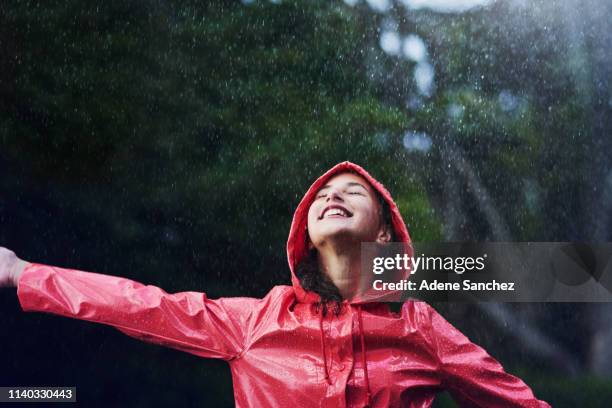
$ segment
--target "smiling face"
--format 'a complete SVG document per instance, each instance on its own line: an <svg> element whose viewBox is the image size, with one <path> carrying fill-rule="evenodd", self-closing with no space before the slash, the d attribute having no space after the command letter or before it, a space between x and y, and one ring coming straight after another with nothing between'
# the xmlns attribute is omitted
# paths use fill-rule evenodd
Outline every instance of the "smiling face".
<svg viewBox="0 0 612 408"><path fill-rule="evenodd" d="M311 243L316 248L333 241L344 240L354 242L376 242L389 241L390 237L381 215L381 206L378 201L376 193L367 181L361 176L350 173L341 173L331 178L317 193L308 213L308 231Z"/></svg>

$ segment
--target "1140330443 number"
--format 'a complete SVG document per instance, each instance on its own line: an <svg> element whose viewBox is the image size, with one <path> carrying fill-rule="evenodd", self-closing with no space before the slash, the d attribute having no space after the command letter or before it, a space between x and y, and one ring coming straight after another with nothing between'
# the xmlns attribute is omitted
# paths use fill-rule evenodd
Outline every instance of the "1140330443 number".
<svg viewBox="0 0 612 408"><path fill-rule="evenodd" d="M76 387L0 387L0 402L15 402L19 401L26 402L30 401L34 402L39 401L45 401L50 402L55 401L72 402L76 402Z"/></svg>

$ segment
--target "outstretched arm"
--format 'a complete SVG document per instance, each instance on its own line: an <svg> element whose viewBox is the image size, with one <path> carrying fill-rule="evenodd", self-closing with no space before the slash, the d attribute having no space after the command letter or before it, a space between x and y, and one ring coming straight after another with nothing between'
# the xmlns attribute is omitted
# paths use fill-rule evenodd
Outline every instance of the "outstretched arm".
<svg viewBox="0 0 612 408"><path fill-rule="evenodd" d="M17 281L12 278L17 285L20 304L24 311L40 311L110 325L127 334L138 339L178 349L203 357L220 358L228 361L238 356L243 351L251 314L260 300L251 298L234 298L208 299L204 293L188 292L169 294L157 287L143 284L124 278L34 263L26 263L20 274L17 270Z"/></svg>
<svg viewBox="0 0 612 408"><path fill-rule="evenodd" d="M472 342L426 303L422 302L429 315L430 326L428 332L429 340L434 344L440 365L440 371L443 386L448 390L462 407L493 407L550 408L549 404L536 398L530 388L520 379L505 372L502 366L482 348Z"/></svg>

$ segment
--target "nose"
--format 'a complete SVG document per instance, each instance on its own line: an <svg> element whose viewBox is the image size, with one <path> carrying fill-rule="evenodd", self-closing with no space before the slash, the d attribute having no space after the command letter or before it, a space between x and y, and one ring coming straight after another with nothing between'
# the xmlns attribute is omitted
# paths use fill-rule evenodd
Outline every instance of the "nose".
<svg viewBox="0 0 612 408"><path fill-rule="evenodd" d="M332 201L343 201L343 199L342 195L338 189L332 188L334 189L330 189L330 190L327 197L327 202Z"/></svg>

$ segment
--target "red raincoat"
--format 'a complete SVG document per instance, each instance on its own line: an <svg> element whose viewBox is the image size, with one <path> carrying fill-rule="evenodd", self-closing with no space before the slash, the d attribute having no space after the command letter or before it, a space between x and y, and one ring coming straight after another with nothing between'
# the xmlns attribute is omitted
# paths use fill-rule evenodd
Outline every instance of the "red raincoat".
<svg viewBox="0 0 612 408"><path fill-rule="evenodd" d="M410 242L410 237L399 212L388 191L362 168L349 162L343 162L330 169L312 185L296 209L287 245L292 286L276 286L263 298L231 298L209 299L204 293L188 292L169 294L154 286L148 286L123 278L55 267L35 263L27 266L18 282L18 297L23 310L47 312L110 325L135 338L175 348L203 357L224 359L230 364L237 407L390 407L429 407L438 391L447 389L463 407L549 407L547 403L537 400L528 386L519 379L505 372L499 363L467 338L424 302L406 301L399 313L392 313L386 303L351 304L345 301L340 316L328 313L325 317L313 306L319 295L303 290L294 272L295 266L306 253L306 237L307 212L316 192L332 176L348 169L360 174L378 190L390 206L397 241Z"/></svg>

